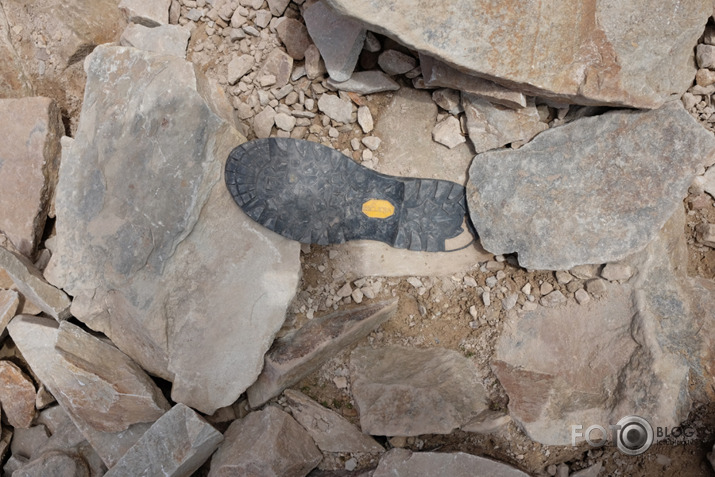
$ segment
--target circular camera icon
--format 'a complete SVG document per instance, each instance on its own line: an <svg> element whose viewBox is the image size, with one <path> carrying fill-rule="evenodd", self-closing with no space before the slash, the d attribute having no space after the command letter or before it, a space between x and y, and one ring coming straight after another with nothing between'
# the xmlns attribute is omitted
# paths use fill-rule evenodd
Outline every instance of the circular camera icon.
<svg viewBox="0 0 715 477"><path fill-rule="evenodd" d="M654 438L653 430L648 421L638 416L627 416L618 421L616 431L616 441L618 449L623 453L629 455L639 455L645 452L652 445Z"/></svg>

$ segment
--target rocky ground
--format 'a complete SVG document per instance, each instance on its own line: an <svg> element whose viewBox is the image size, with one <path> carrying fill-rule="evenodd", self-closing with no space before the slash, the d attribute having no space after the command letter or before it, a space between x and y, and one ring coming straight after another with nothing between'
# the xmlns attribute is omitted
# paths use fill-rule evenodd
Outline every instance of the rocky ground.
<svg viewBox="0 0 715 477"><path fill-rule="evenodd" d="M0 246L0 402L3 411L0 453L5 475L344 475L510 475L559 476L710 475L715 422L711 323L715 301L715 28L710 2L691 1L675 12L660 4L643 9L643 21L627 23L628 5L600 13L599 24L578 8L549 13L549 34L533 34L545 12L491 12L476 18L458 1L438 12L396 0L377 6L338 0L184 0L71 2L0 0L0 97L3 143L0 147ZM289 241L251 221L236 207L223 182L223 167L230 149L246 140L270 137L305 139L337 149L364 166L386 174L451 180L466 185L470 219L481 235L474 245L468 232L448 242L448 252L405 251L367 240L323 247ZM631 414L646 418L658 434L652 447L638 456L625 455L614 443L592 448L581 437L571 446L572 425L610 425ZM489 40L464 46L470 31L491 31Z"/></svg>

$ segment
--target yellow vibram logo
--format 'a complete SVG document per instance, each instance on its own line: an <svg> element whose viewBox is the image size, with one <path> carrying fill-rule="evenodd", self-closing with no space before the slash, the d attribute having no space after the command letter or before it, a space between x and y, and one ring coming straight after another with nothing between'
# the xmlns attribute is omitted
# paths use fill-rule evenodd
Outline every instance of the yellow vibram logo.
<svg viewBox="0 0 715 477"><path fill-rule="evenodd" d="M362 212L369 217L374 218L378 218L382 219L387 218L393 215L395 210L394 206L390 202L385 200L372 199L362 204Z"/></svg>

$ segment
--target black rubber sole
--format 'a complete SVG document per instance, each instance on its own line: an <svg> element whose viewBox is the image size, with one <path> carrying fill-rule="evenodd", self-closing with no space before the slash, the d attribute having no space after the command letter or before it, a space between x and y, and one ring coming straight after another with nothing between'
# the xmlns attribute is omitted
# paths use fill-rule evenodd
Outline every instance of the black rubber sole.
<svg viewBox="0 0 715 477"><path fill-rule="evenodd" d="M461 185L444 180L409 178L384 175L363 167L338 151L313 142L284 138L269 138L250 141L235 148L230 154L226 163L225 176L227 187L234 199L247 215L264 226L286 237L300 242L326 245L361 239L377 240L398 248L420 251L445 251L445 240L455 237L464 231L461 226L466 213L465 190Z"/></svg>

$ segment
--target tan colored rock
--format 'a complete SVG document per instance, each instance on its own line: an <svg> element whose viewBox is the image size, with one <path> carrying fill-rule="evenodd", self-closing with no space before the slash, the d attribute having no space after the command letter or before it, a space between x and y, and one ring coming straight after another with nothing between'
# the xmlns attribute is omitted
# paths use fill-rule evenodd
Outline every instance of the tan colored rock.
<svg viewBox="0 0 715 477"><path fill-rule="evenodd" d="M54 477L90 477L89 467L84 459L78 455L71 455L61 451L49 451L41 456L18 469L12 473L13 477L44 477L50 475Z"/></svg>
<svg viewBox="0 0 715 477"><path fill-rule="evenodd" d="M403 449L392 449L382 457L378 466L373 473L373 477L407 476L414 477L430 477L438 475L457 477L490 476L495 477L529 477L525 473L515 468L497 461L461 452L451 453L423 452L414 452Z"/></svg>
<svg viewBox="0 0 715 477"><path fill-rule="evenodd" d="M64 292L47 283L42 275L26 257L9 251L4 248L0 247L0 266L11 278L17 288L27 301L29 300L43 311L59 321L67 318L70 314L70 300Z"/></svg>
<svg viewBox="0 0 715 477"><path fill-rule="evenodd" d="M224 434L224 440L212 458L209 477L219 477L231 475L242 475L304 477L322 460L323 456L313 442L309 434L288 414L274 406L268 406L264 410L253 412L244 418L234 421Z"/></svg>
<svg viewBox="0 0 715 477"><path fill-rule="evenodd" d="M305 51L312 43L307 29L304 24L297 20L292 18L286 18L276 27L276 32L281 41L284 45L289 55L296 60L303 60L305 57Z"/></svg>
<svg viewBox="0 0 715 477"><path fill-rule="evenodd" d="M290 336L276 340L266 356L263 370L254 384L248 388L247 393L250 405L254 408L261 406L270 399L311 373L346 347L363 338L391 317L397 311L397 300L387 300L344 311L340 311L313 319Z"/></svg>
<svg viewBox="0 0 715 477"><path fill-rule="evenodd" d="M715 224L703 223L696 226L696 240L704 245L715 248Z"/></svg>
<svg viewBox="0 0 715 477"><path fill-rule="evenodd" d="M6 329L7 325L15 315L20 303L20 299L18 293L13 290L0 290L0 334Z"/></svg>
<svg viewBox="0 0 715 477"><path fill-rule="evenodd" d="M161 475L168 477L179 477L191 475L208 459L223 439L222 435L195 412L183 404L177 404L156 421L137 442L104 476L111 477L119 477L144 475L148 476Z"/></svg>
<svg viewBox="0 0 715 477"><path fill-rule="evenodd" d="M123 353L110 344L96 338L68 322L64 322L58 326L50 320L22 315L15 318L8 327L11 336L33 371L58 400L65 410L76 420L83 421L98 431L111 432L125 431L131 424L153 422L170 407L161 392L146 374Z"/></svg>
<svg viewBox="0 0 715 477"><path fill-rule="evenodd" d="M339 414L322 406L302 393L292 390L286 390L284 394L292 415L308 432L317 446L322 452L339 453L382 453L386 450L371 437L361 432L359 428L352 424Z"/></svg>
<svg viewBox="0 0 715 477"><path fill-rule="evenodd" d="M0 137L4 138L0 145L0 210L4 211L0 218L0 229L21 253L29 257L33 256L42 233L57 179L60 157L60 139L64 130L58 105L53 99L39 97L16 99L0 99L0 117L5 119L0 122Z"/></svg>
<svg viewBox="0 0 715 477"><path fill-rule="evenodd" d="M12 43L12 34L10 28L4 9L0 9L0 97L4 98L27 97L34 95L33 87L29 78L22 60Z"/></svg>
<svg viewBox="0 0 715 477"><path fill-rule="evenodd" d="M396 39L409 48L442 60L458 69L529 94L572 103L625 105L640 108L657 108L674 96L678 97L691 86L695 70L693 50L712 11L711 0L691 0L675 3L656 0L641 0L635 3L615 0L584 0L565 3L555 0L546 2L511 0L496 4L490 0L467 2L460 0L441 2L438 9L428 2L418 4L408 1L357 2L350 0L326 0L337 12L362 22L370 30Z"/></svg>
<svg viewBox="0 0 715 477"><path fill-rule="evenodd" d="M155 27L168 24L169 20L169 9L171 0L154 0L149 2L141 0L121 0L119 3L119 9L126 15L127 21L143 25L147 27Z"/></svg>
<svg viewBox="0 0 715 477"><path fill-rule="evenodd" d="M3 411L11 425L16 428L29 428L35 416L35 388L31 379L27 376L12 362L4 360L0 362L0 402Z"/></svg>

